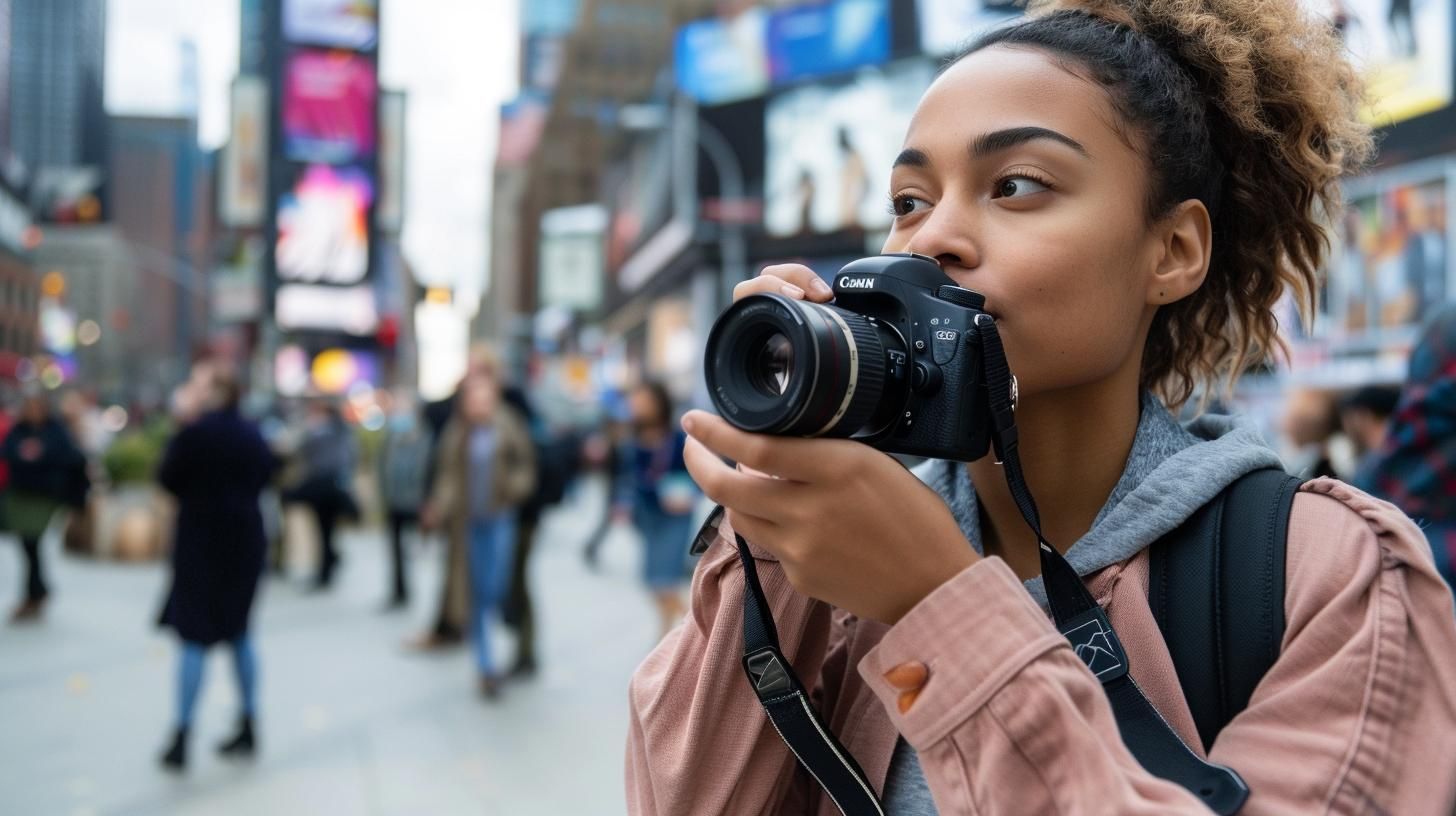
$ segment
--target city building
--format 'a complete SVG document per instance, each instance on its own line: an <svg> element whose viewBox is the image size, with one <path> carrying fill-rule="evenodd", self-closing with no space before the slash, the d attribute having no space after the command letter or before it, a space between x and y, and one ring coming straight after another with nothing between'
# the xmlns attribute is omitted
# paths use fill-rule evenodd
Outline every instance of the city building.
<svg viewBox="0 0 1456 816"><path fill-rule="evenodd" d="M0 96L0 116L9 150L29 168L29 203L41 221L94 222L104 218L108 167L108 123L103 104L105 49L105 0L10 0L0 6L0 16L8 9L8 50L4 96Z"/></svg>

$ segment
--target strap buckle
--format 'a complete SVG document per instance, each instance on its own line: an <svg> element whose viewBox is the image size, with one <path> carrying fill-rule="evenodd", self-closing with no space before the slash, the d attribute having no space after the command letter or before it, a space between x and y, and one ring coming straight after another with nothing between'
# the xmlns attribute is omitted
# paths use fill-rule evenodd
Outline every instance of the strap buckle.
<svg viewBox="0 0 1456 816"><path fill-rule="evenodd" d="M785 667L785 661L776 648L766 647L746 655L743 659L744 668L760 702L765 702L781 696L793 690L794 683Z"/></svg>

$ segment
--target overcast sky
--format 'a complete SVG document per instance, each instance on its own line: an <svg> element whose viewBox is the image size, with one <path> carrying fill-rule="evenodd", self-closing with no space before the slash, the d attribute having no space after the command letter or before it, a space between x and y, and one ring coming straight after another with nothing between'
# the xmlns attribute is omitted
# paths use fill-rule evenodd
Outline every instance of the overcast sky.
<svg viewBox="0 0 1456 816"><path fill-rule="evenodd" d="M488 191L496 143L496 117L499 104L513 95L517 86L517 0L384 0L382 25L381 83L384 88L404 90L408 93L405 253L423 283L459 286L459 301L472 302L484 283L487 253ZM214 148L226 141L229 82L237 71L240 0L108 0L106 106L111 113L172 115L188 110L183 80L183 42L195 43L198 67L197 109L200 142Z"/></svg>

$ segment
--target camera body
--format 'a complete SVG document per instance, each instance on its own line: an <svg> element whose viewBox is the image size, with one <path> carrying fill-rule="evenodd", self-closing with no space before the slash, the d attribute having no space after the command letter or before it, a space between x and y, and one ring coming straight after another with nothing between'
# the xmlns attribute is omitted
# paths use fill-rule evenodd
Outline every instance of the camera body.
<svg viewBox="0 0 1456 816"><path fill-rule="evenodd" d="M722 416L735 426L755 432L804 436L849 437L889 453L971 462L986 455L990 445L991 418L983 373L979 321L989 321L982 295L955 285L932 258L908 253L892 253L855 260L841 269L831 281L836 301L831 305L792 300L778 295L754 295L738 301L719 317L709 336L705 365L710 395Z"/></svg>

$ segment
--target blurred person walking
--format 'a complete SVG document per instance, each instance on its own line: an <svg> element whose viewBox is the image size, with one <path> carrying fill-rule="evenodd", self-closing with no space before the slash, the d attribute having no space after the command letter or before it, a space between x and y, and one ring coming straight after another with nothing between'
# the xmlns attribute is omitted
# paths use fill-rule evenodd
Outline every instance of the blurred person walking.
<svg viewBox="0 0 1456 816"><path fill-rule="evenodd" d="M647 381L633 390L628 401L633 431L627 450L628 484L632 523L641 534L644 544L644 580L658 608L661 633L666 634L686 612L681 587L688 574L688 547L691 534L691 514L698 494L684 462L686 435L677 429L670 395L660 382Z"/></svg>
<svg viewBox="0 0 1456 816"><path fill-rule="evenodd" d="M284 503L301 503L309 507L316 519L320 545L319 567L314 583L314 589L323 590L330 587L340 558L335 542L336 527L341 517L358 515L350 488L357 457L355 440L335 404L323 397L309 403L303 439L298 452L303 468L303 474L298 484L284 494Z"/></svg>
<svg viewBox="0 0 1456 816"><path fill-rule="evenodd" d="M491 618L498 610L508 587L518 509L531 495L536 483L536 463L528 428L512 407L502 404L499 360L493 356L476 364L461 389L456 414L441 434L434 485L421 519L426 529L443 528L449 540L446 567L445 615L467 621L473 644L480 691L488 700L498 697L500 681L492 651Z"/></svg>
<svg viewBox="0 0 1456 816"><path fill-rule="evenodd" d="M595 571L599 567L601 547L613 526L631 523L631 475L626 452L631 430L628 422L623 418L609 414L598 433L592 436L586 444L585 459L598 463L606 482L606 499L600 520L584 544L582 556L588 567Z"/></svg>
<svg viewBox="0 0 1456 816"><path fill-rule="evenodd" d="M1398 405L1401 392L1399 386L1371 385L1360 388L1339 401L1339 418L1342 431L1353 445L1356 459L1353 481L1358 480L1363 472L1373 465L1386 437L1390 418Z"/></svg>
<svg viewBox="0 0 1456 816"><path fill-rule="evenodd" d="M408 605L409 592L406 574L404 537L407 528L417 526L428 488L432 440L431 432L421 421L414 395L402 389L396 393L380 456L380 483L389 522L392 572L390 594L386 606L387 611L401 609Z"/></svg>
<svg viewBox="0 0 1456 816"><path fill-rule="evenodd" d="M472 344L468 354L466 371L453 392L444 399L426 403L422 411L425 422L433 435L426 494L431 495L438 475L445 429L458 414L461 398L467 384L477 375L492 378L499 365L499 358L493 346L483 341ZM440 591L436 616L430 629L406 643L407 648L422 651L432 651L456 647L463 642L466 625L467 604L460 598L460 593L452 589L452 574L449 551L447 547L445 570L441 574L442 587ZM465 585L463 580L457 587Z"/></svg>
<svg viewBox="0 0 1456 816"><path fill-rule="evenodd" d="M207 648L221 642L229 643L242 707L237 733L217 747L224 756L247 757L256 751L257 662L249 630L249 618L264 565L266 538L258 500L277 463L256 425L239 415L240 387L228 371L200 366L193 383L203 413L178 431L165 452L158 476L161 486L176 497L178 507L172 556L172 582L158 623L175 630L181 642L175 730L172 744L160 759L164 768L175 771L185 769L188 736L204 675Z"/></svg>
<svg viewBox="0 0 1456 816"><path fill-rule="evenodd" d="M1382 446L1356 479L1357 486L1396 505L1420 525L1431 546L1436 565L1449 584L1456 588L1456 304L1440 311L1427 326L1411 355L1408 376Z"/></svg>
<svg viewBox="0 0 1456 816"><path fill-rule="evenodd" d="M64 506L79 507L84 505L89 486L85 460L62 421L53 411L45 394L34 391L25 397L18 420L6 436L0 450L9 471L9 489L5 495L4 512L6 526L20 538L26 562L26 573L23 600L13 611L10 619L13 624L38 619L50 594L44 575L41 540L56 510Z"/></svg>

